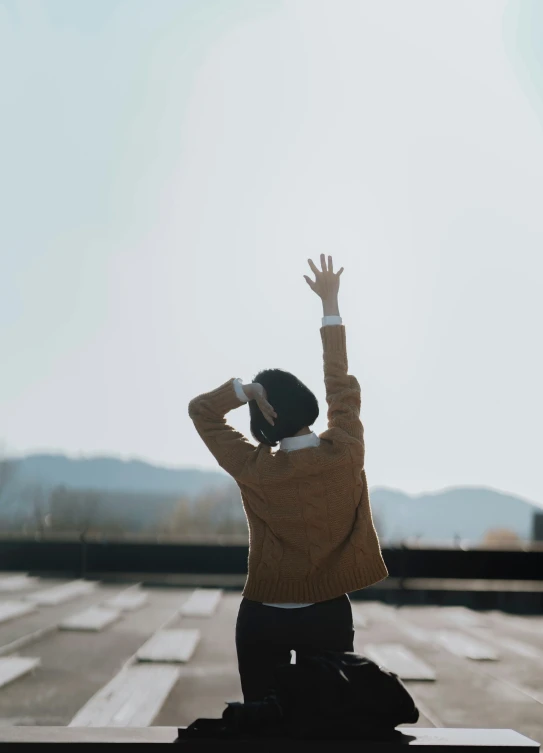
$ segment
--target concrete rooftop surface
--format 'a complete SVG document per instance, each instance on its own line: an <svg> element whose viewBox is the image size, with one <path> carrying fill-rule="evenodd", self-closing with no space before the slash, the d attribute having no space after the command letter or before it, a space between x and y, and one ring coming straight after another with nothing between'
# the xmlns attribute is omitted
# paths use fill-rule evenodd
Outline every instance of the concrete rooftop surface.
<svg viewBox="0 0 543 753"><path fill-rule="evenodd" d="M166 741L174 728L191 724L197 717L220 718L228 701L243 701L237 666L234 636L241 591L204 588L140 587L127 584L87 584L81 581L33 579L0 572L0 728L0 741L16 740L18 727L66 727L95 728L135 728L156 727L156 736ZM457 728L510 729L538 742L543 741L543 616L519 616L497 611L476 612L463 607L393 606L377 601L357 601L351 597L356 632L354 650L399 673L420 710L418 723L401 728Z"/></svg>

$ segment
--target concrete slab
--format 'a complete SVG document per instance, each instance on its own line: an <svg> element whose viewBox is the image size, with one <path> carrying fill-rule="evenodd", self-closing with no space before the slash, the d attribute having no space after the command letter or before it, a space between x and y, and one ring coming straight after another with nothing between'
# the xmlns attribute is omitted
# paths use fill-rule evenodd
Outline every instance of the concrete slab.
<svg viewBox="0 0 543 753"><path fill-rule="evenodd" d="M150 640L145 643L137 653L137 658L139 662L186 662L190 660L200 640L200 631L197 629L178 629L176 630L160 630L152 636Z"/></svg>
<svg viewBox="0 0 543 753"><path fill-rule="evenodd" d="M0 624L26 615L35 611L36 611L36 606L25 602L10 601L0 602Z"/></svg>
<svg viewBox="0 0 543 753"><path fill-rule="evenodd" d="M4 657L0 659L0 688L1 688L36 668L40 663L40 659L35 657Z"/></svg>
<svg viewBox="0 0 543 753"><path fill-rule="evenodd" d="M114 728L116 727L100 728L87 727L83 728L30 726L21 726L19 727L0 727L0 743L119 743L171 743L176 739L178 732L177 728L173 727Z"/></svg>
<svg viewBox="0 0 543 753"><path fill-rule="evenodd" d="M397 619L396 628L405 635L405 636L418 643L431 643L434 637L432 632L416 625L412 624L404 619Z"/></svg>
<svg viewBox="0 0 543 753"><path fill-rule="evenodd" d="M486 623L483 616L473 610L460 606L443 606L440 611L443 618L461 628L475 628L486 627Z"/></svg>
<svg viewBox="0 0 543 753"><path fill-rule="evenodd" d="M99 631L110 625L120 618L121 614L120 610L108 609L98 606L94 606L82 611L67 618L61 622L59 626L61 630L94 631Z"/></svg>
<svg viewBox="0 0 543 753"><path fill-rule="evenodd" d="M503 647L512 652L524 657L538 661L539 663L543 663L543 651L529 644L510 637L503 636L494 638L495 641L498 645ZM542 681L542 688L543 686L543 679Z"/></svg>
<svg viewBox="0 0 543 753"><path fill-rule="evenodd" d="M425 753L436 753L445 749L450 753L535 753L541 749L539 743L510 729L460 729L413 728L409 726L398 726L398 731L404 735L402 743L379 743L373 746L369 743L362 743L365 753L389 753L404 749L404 745L425 747ZM177 737L178 727L156 727L142 728L5 727L0 729L0 743L105 743L172 743ZM285 750L295 750L301 753L330 753L331 740L279 740L187 741L183 743L183 751L215 751L225 753L237 753L241 750L258 750L263 752ZM361 743L357 741L333 741L333 750L355 752L361 751Z"/></svg>
<svg viewBox="0 0 543 753"><path fill-rule="evenodd" d="M82 708L70 723L68 727L138 727L149 726L155 718L179 676L179 671L175 667L134 665L122 670Z"/></svg>
<svg viewBox="0 0 543 753"><path fill-rule="evenodd" d="M142 607L149 602L149 598L148 594L137 589L128 589L115 597L105 602L104 606L115 610L126 611L133 611Z"/></svg>
<svg viewBox="0 0 543 753"><path fill-rule="evenodd" d="M493 647L481 641L456 631L439 630L435 636L435 640L448 650L458 656L480 661L495 661L499 660L499 654Z"/></svg>
<svg viewBox="0 0 543 753"><path fill-rule="evenodd" d="M30 577L25 574L6 575L0 574L0 592L16 592L34 587L39 583L39 579L35 577Z"/></svg>
<svg viewBox="0 0 543 753"><path fill-rule="evenodd" d="M98 584L93 581L75 580L49 589L25 596L24 599L40 606L54 606L87 594L95 590Z"/></svg>
<svg viewBox="0 0 543 753"><path fill-rule="evenodd" d="M364 645L364 653L368 658L392 672L396 673L402 680L407 681L411 680L432 681L436 681L436 674L435 670L411 651L411 650L400 644L388 643L384 643L380 644L375 643Z"/></svg>
<svg viewBox="0 0 543 753"><path fill-rule="evenodd" d="M196 589L186 602L182 606L180 612L180 616L187 616L210 617L215 611L223 593L221 589Z"/></svg>

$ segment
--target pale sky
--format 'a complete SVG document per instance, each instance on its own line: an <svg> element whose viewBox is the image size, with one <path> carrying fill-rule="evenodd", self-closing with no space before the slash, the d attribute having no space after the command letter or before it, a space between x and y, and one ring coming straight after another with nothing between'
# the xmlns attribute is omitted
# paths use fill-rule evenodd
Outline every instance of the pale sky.
<svg viewBox="0 0 543 753"><path fill-rule="evenodd" d="M296 374L316 393L322 410L314 431L326 430L319 301L304 280L308 258L331 253L337 269L343 265L339 308L346 326L350 370L361 382L368 482L414 493L458 485L484 485L542 503L543 356L541 347L543 252L543 3L536 0L133 0L0 0L0 354L0 437L8 454L62 452L72 456L114 455L168 466L218 468L186 414L190 399L236 376L247 382L262 368L280 367ZM249 436L248 407L229 413L228 421Z"/></svg>

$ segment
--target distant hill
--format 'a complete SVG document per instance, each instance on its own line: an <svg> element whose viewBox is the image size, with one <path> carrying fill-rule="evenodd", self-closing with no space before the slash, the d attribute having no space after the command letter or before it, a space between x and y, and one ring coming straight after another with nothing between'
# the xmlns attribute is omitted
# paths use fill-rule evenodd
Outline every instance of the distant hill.
<svg viewBox="0 0 543 753"><path fill-rule="evenodd" d="M237 486L224 471L210 471L191 468L164 468L136 460L127 461L111 457L73 458L58 454L35 454L20 458L11 458L13 465L8 483L3 483L0 473L0 530L20 530L36 517L36 509L46 516L50 508L50 495L54 489L63 486L68 489L99 493L100 502L94 516L104 524L114 524L127 531L150 532L169 518L178 506L181 498L187 500L188 510L193 508L199 495Z"/></svg>
<svg viewBox="0 0 543 753"><path fill-rule="evenodd" d="M164 468L136 460L127 461L110 457L70 458L63 455L34 454L16 460L14 477L0 498L0 519L15 521L32 508L33 487L40 486L45 492L62 485L70 488L104 492L102 508L130 509L130 518L140 531L152 525L155 518L163 518L181 496L191 500L209 491L223 491L220 514L243 521L243 512L238 490L230 476L221 470L212 471L189 468ZM387 487L373 487L370 491L373 514L380 537L387 540L414 538L451 541L455 536L478 542L489 528L508 528L523 539L531 539L534 513L541 512L541 507L522 498L485 487L456 487L413 496Z"/></svg>
<svg viewBox="0 0 543 753"><path fill-rule="evenodd" d="M370 492L372 510L379 523L380 535L388 539L415 537L436 540L451 540L456 536L473 541L480 541L489 528L505 528L515 532L524 540L531 539L534 513L541 512L541 507L521 498L484 487L456 487L429 493L411 496L400 491L383 487L375 487Z"/></svg>
<svg viewBox="0 0 543 753"><path fill-rule="evenodd" d="M134 460L124 460L110 457L70 458L64 455L33 454L17 460L16 478L20 482L38 482L49 488L62 484L72 488L117 491L125 492L132 491L141 493L146 492L154 493L196 495L206 490L219 488L229 481L230 477L222 471L210 471L191 468L170 468L158 467L146 462Z"/></svg>

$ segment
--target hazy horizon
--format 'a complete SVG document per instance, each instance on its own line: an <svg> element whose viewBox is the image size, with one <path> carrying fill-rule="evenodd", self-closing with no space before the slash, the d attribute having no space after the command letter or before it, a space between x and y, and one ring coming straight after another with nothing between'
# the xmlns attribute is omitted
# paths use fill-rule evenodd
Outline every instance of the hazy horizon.
<svg viewBox="0 0 543 753"><path fill-rule="evenodd" d="M0 439L7 455L54 453L134 459L168 467L219 468L194 429L186 411L191 398L237 376L248 382L262 368L279 367L296 373L316 394L322 411L313 430L326 430L319 301L304 282L308 259L332 253L336 267L344 266L339 307L346 327L350 370L361 382L368 483L416 494L459 486L484 486L543 505L543 483L539 471L543 370L540 340L543 221L541 207L543 92L543 5L535 0L421 0L401 1L319 0L99 0L76 4L68 0L0 1L1 162L0 297L2 372L0 376ZM250 438L247 406L229 413L226 420Z"/></svg>

